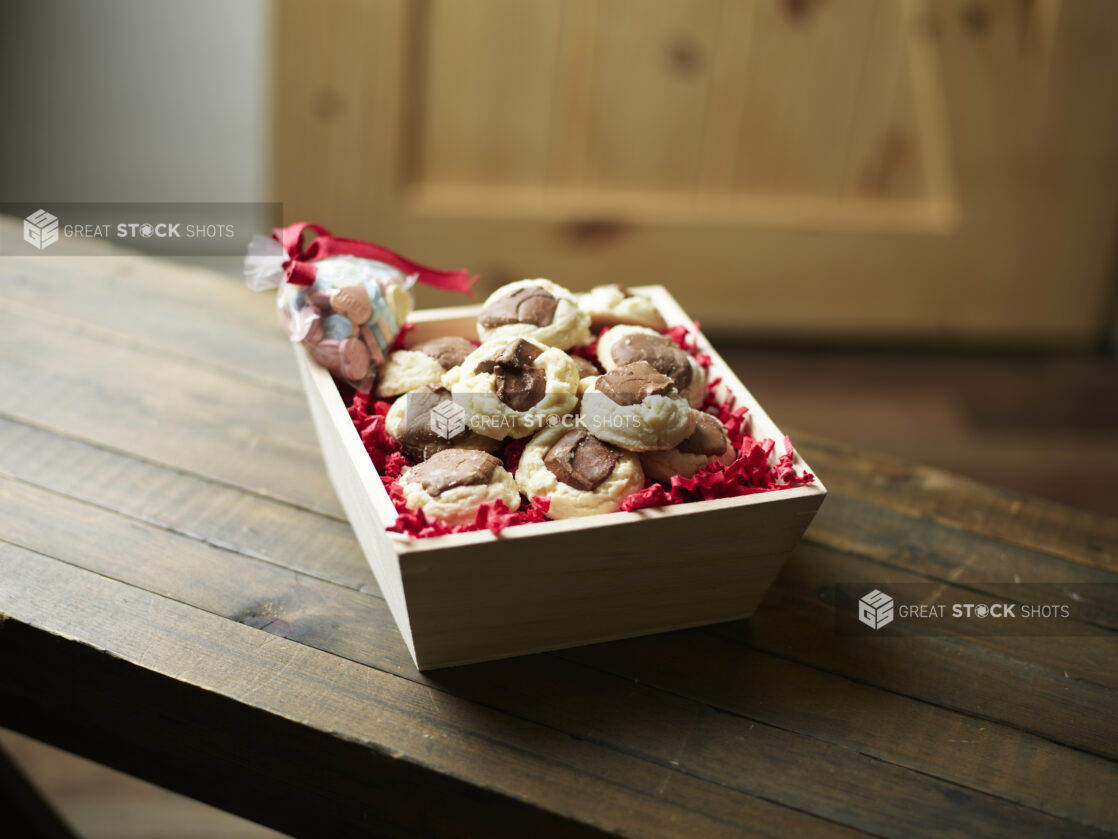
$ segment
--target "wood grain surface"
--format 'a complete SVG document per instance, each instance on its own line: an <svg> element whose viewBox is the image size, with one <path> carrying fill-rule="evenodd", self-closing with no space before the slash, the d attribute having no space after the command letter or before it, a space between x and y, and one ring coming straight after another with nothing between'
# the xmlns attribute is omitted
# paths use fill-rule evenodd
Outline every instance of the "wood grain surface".
<svg viewBox="0 0 1118 839"><path fill-rule="evenodd" d="M611 282L667 285L711 336L806 341L1088 348L1111 328L1118 161L1118 5L1109 0L483 0L319 0L312 14L299 0L279 0L272 46L272 185L290 220L313 219L333 230L386 243L436 264L478 270L487 291L514 278L545 275L576 291ZM450 305L447 294L424 289L422 305Z"/></svg>
<svg viewBox="0 0 1118 839"><path fill-rule="evenodd" d="M1092 637L980 638L927 633L869 639L837 636L821 588L841 580L932 581L977 591L998 582L1117 582L1118 522L822 440L798 438L798 446L832 493L754 618L740 622L424 674L417 673L326 478L289 349L274 321L273 301L206 272L119 254L86 259L44 256L0 260L0 504L0 724L294 835L452 836L543 835L703 836L1101 836L1118 830L1118 655L1118 604L1102 602L1091 616Z"/></svg>

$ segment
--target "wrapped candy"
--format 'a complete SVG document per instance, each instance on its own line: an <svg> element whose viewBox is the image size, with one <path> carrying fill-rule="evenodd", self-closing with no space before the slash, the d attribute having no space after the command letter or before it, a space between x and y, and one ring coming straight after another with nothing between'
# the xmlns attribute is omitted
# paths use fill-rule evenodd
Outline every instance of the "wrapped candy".
<svg viewBox="0 0 1118 839"><path fill-rule="evenodd" d="M337 237L319 225L300 223L274 230L270 238L258 235L250 243L244 269L247 286L255 291L279 287L277 299L279 319L293 341L305 344L312 359L361 392L370 392L377 374L412 308L411 287L417 282L446 290L469 292L473 279L464 270L443 271L426 267L373 243Z"/></svg>

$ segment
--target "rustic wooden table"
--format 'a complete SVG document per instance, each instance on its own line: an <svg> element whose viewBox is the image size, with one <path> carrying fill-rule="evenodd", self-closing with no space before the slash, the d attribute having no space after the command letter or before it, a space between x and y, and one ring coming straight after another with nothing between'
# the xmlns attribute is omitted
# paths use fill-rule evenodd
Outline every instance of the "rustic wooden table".
<svg viewBox="0 0 1118 839"><path fill-rule="evenodd" d="M1113 638L839 637L819 591L839 580L933 581L980 590L990 581L1117 581L1118 523L820 440L797 439L832 494L753 620L420 675L414 668L327 481L289 350L275 323L270 295L255 296L225 277L135 257L0 259L0 724L290 833L302 835L451 836L619 835L689 837L1098 835L1118 830L1118 649Z"/></svg>

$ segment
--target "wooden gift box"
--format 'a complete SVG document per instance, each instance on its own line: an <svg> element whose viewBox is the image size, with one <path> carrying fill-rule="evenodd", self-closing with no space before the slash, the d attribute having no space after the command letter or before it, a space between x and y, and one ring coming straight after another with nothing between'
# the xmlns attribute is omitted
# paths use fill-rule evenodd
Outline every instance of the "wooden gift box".
<svg viewBox="0 0 1118 839"><path fill-rule="evenodd" d="M739 497L509 527L497 535L484 531L416 539L386 531L398 515L363 445L330 374L310 361L302 346L296 345L297 361L330 477L418 669L462 664L750 617L827 494L821 482ZM414 312L408 344L443 335L476 336L477 305ZM701 334L697 346L713 358L709 373L737 396L736 405L748 405L753 437L774 439L780 452L783 435ZM663 287L650 285L636 290L652 298L670 325L693 323ZM801 474L809 468L796 454L795 469Z"/></svg>

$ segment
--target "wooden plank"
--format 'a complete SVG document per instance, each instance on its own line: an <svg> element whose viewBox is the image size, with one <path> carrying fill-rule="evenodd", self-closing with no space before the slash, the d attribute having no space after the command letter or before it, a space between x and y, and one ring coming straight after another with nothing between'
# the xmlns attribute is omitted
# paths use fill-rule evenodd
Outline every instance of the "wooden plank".
<svg viewBox="0 0 1118 839"><path fill-rule="evenodd" d="M253 384L169 357L146 354L138 349L65 332L36 333L31 325L8 313L1 315L3 358L0 362L0 413L251 490L268 493L304 507L340 517L340 508L320 466L321 461L300 396ZM41 387L44 380L51 382L51 389Z"/></svg>
<svg viewBox="0 0 1118 839"><path fill-rule="evenodd" d="M549 158L549 184L553 190L557 184L581 183L584 179L588 147L587 127L593 100L594 70L594 31L599 4L598 0L566 0L562 4L561 17L558 25L557 68L551 125L553 130ZM487 189L486 203L492 207L493 191Z"/></svg>
<svg viewBox="0 0 1118 839"><path fill-rule="evenodd" d="M324 516L268 497L146 461L113 450L0 417L0 474L82 501L205 543L212 547L278 562L289 569L330 580L353 589L377 592L376 583L347 522Z"/></svg>
<svg viewBox="0 0 1118 839"><path fill-rule="evenodd" d="M422 181L476 184L543 183L547 177L552 144L557 133L552 121L553 103L565 69L558 63L559 35L562 4L553 0L525 4L516 0L488 0L466 4L433 0L422 5L411 23L411 49L421 49L422 121L413 140L418 146L417 178Z"/></svg>
<svg viewBox="0 0 1118 839"><path fill-rule="evenodd" d="M977 591L995 592L989 584L1025 583L1110 583L1112 590L1099 589L1094 596L1099 604L1085 604L1080 619L1118 630L1118 576L1114 573L962 530L930 519L914 517L862 500L832 494L811 525L806 538L819 545L871 559L887 568L905 569L927 579L942 580Z"/></svg>
<svg viewBox="0 0 1118 839"><path fill-rule="evenodd" d="M905 789L903 807L887 813L888 820L915 830L912 812L930 815L943 795L917 775L896 774L856 755L826 752L830 764L841 767L842 784L808 775L797 790L784 791L784 779L792 769L773 775L764 768L776 755L814 753L821 747L812 740L790 739L777 728L757 731L731 718L713 720L707 715L688 711L664 696L642 693L638 704L626 680L594 676L590 671L563 669L536 657L476 668L443 672L431 677L407 676L468 699L634 754L640 754L665 765L677 764L689 773L877 832L883 828L857 813L873 810L870 799L858 802L858 790ZM62 521L80 521L82 529L95 529L107 543L104 549L88 545L80 554L67 546L75 541L73 532L63 527L57 535L43 533L33 510L51 507L50 499L17 490L6 497L29 523L14 537L40 551L55 552L101 574L124 579L147 588L168 584L176 568L190 568L191 574L175 581L175 598L238 619L266 617L283 625L291 638L391 672L409 672L406 653L382 602L311 579L291 579L287 572L248 559L190 545L188 540L129 526L112 515L79 514L72 502L49 511ZM972 802L975 809L996 813L996 822L1012 821L1025 831L1042 829L1035 816L979 798ZM642 720L614 734L615 716L601 717L607 708L623 709L629 721ZM740 729L740 737L750 743L749 758L743 762L733 731ZM562 695L565 699L553 709L541 701L541 697ZM149 555L154 559L137 569L130 556ZM679 745L681 736L690 738L687 759ZM672 732L669 742L656 739L656 732ZM972 831L981 817L971 813Z"/></svg>
<svg viewBox="0 0 1118 839"><path fill-rule="evenodd" d="M850 140L845 149L841 190L847 194L886 196L923 197L929 194L924 158L935 151L926 140L927 132L916 120L916 90L910 77L915 71L909 62L908 45L913 36L912 26L905 13L909 2L877 1L870 11L870 32L865 51L853 119L849 128ZM938 115L941 102L919 103Z"/></svg>
<svg viewBox="0 0 1118 839"><path fill-rule="evenodd" d="M1118 783L1118 766L1114 762L1056 744L1013 727L994 724L768 654L705 631L694 630L564 651L556 655L590 666L757 721L804 734L877 758L1078 822L1111 831L1118 827L1118 802L1111 793Z"/></svg>
<svg viewBox="0 0 1118 839"><path fill-rule="evenodd" d="M986 537L1040 551L1111 572L1118 572L1118 519L1103 517L984 484L886 455L866 455L849 446L797 433L797 445L825 476L831 489L842 495L871 502L915 516L924 516Z"/></svg>
<svg viewBox="0 0 1118 839"><path fill-rule="evenodd" d="M33 372L63 387L88 383L105 392L109 401L119 394L143 405L147 412L177 418L186 423L205 427L210 435L244 436L315 454L304 397L295 391L279 391L186 361L145 352L141 349L61 329L47 329L6 309L0 313L0 348L6 365Z"/></svg>
<svg viewBox="0 0 1118 839"><path fill-rule="evenodd" d="M317 456L311 451L295 450L245 435L238 436L208 436L179 419L150 415L138 400L129 400L118 394L109 401L104 391L88 383L68 383L65 402L43 388L41 374L0 363L4 385L0 397L0 414L133 454L142 458L199 474L219 481L283 499L296 505L338 517L342 516L325 475L318 470ZM283 475L289 476L288 487L283 487ZM245 457L248 450L255 451L254 457Z"/></svg>
<svg viewBox="0 0 1118 839"><path fill-rule="evenodd" d="M94 703L80 718L82 728L104 726L103 712L134 720L116 732L118 761L135 745L171 785L254 819L270 821L255 794L242 804L240 794L258 777L276 811L304 826L336 823L350 836L372 812L388 836L420 832L424 818L447 822L456 834L482 835L504 819L532 818L543 831L579 827L649 836L734 836L746 828L767 835L854 836L852 831L556 732L326 653L242 626L199 610L5 544L0 551L15 577L0 593L0 611L9 617L0 629L11 642L0 645L6 671L28 676L37 663L19 659L20 649L48 647L32 629L71 638L80 633L85 642L53 642L102 652L140 667L122 667L101 661L84 673L52 667L41 677L72 685L56 695L72 709L74 686L87 688L82 676L97 680ZM30 688L26 694L0 696L1 709L34 728L34 706L45 699ZM127 678L102 680L113 669L178 696L177 701L136 702ZM275 761L279 752L304 769L296 773L246 773L260 759ZM154 736L148 722L165 732L168 717L184 735L171 743ZM225 698L242 707L250 697L254 713L230 715ZM185 774L173 771L181 760L189 763ZM472 794L474 803L460 811L459 804ZM209 778L189 777L207 768ZM281 807L284 799L297 803L295 808Z"/></svg>
<svg viewBox="0 0 1118 839"><path fill-rule="evenodd" d="M1112 638L1097 639L1093 651L1084 638L1076 638L1074 647L1065 646L1068 656L1078 656L1080 679L1033 663L1030 655L1015 661L993 646L993 639L963 640L929 635L871 638L838 636L834 633L832 608L820 600L819 592L837 580L858 579L836 561L838 555L809 544L801 544L762 606L750 621L726 624L712 631L765 651L863 683L1043 735L1055 741L1111 758L1118 756L1118 747L1111 722L1117 702L1114 690L1087 681L1092 664L1109 660Z"/></svg>
<svg viewBox="0 0 1118 839"><path fill-rule="evenodd" d="M395 839L433 835L483 839L499 824L528 835L598 837L608 834L501 800L487 791L416 769L396 754L385 753L255 711L251 706L179 683L73 642L10 622L0 656L7 672L28 679L0 698L0 714L25 733L129 774L146 777L162 786L294 836L384 837ZM85 694L80 705L65 698L77 688ZM135 704L136 695L150 696L151 704ZM197 836L201 826L191 820L189 835ZM41 661L53 664L49 673L39 673ZM33 682L45 695L26 687Z"/></svg>
<svg viewBox="0 0 1118 839"><path fill-rule="evenodd" d="M652 4L644 0L617 0L598 4L593 35L592 80L586 126L557 126L558 130L586 131L587 153L583 183L590 186L678 189L694 186L698 177L710 75L710 59L718 29L720 3L715 0L661 0Z"/></svg>
<svg viewBox="0 0 1118 839"><path fill-rule="evenodd" d="M608 672L590 673L583 667L563 667L547 656L518 661L514 677L502 661L433 674L432 680L456 693L507 708L511 703L533 707L538 718L565 731L600 742L614 743L703 777L845 823L881 836L911 836L931 833L976 835L1043 834L1045 830L1091 833L1094 829L1082 823L1083 782L1096 789L1106 789L1118 778L1113 766L1099 759L1080 767L1076 788L1066 783L1053 794L1077 824L1050 820L1020 806L1022 794L1012 782L1014 804L916 772L865 755L862 749L841 747L838 738L793 732L776 709L768 714L771 724L752 714L727 716L713 711L709 696L682 696L669 688L670 698L645 684L646 675L656 688L666 683L656 674L665 664L617 668L627 679ZM554 654L577 663L594 662L592 647ZM661 642L692 634L675 633L633 641L668 651L674 648ZM738 655L708 660L708 667L725 675L726 665L743 663ZM686 672L698 669L681 658L673 663ZM1110 767L1101 777L1084 774L1096 767ZM614 642L621 659L628 642ZM1040 801L1036 786L1026 793L1033 801ZM776 688L775 708L779 709L783 690ZM1103 813L1103 821L1113 826L1113 813ZM943 800L953 798L953 808L945 810ZM750 681L759 674L741 672ZM970 780L989 786L976 776Z"/></svg>
<svg viewBox="0 0 1118 839"><path fill-rule="evenodd" d="M875 37L888 38L888 33L873 32L872 26L875 7L873 0L861 0L840 4L798 4L758 3L750 23L748 69L736 92L744 115L733 179L737 191L822 196L841 194L844 167L854 125L854 116L865 73L880 72L880 68L863 64Z"/></svg>
<svg viewBox="0 0 1118 839"><path fill-rule="evenodd" d="M910 636L915 639L929 638L962 643L974 649L978 667L984 658L995 652L1008 665L1028 664L1030 668L1043 671L1058 684L1074 679L1088 686L1102 686L1112 690L1118 688L1118 665L1111 646L1118 638L1114 630L1085 621L1076 621L1070 636L970 636L953 632L950 626L939 626L929 630L914 628ZM782 573L778 596L793 599L802 598L820 602L824 588L837 582L864 581L876 584L894 582L933 582L926 577L868 562L859 557L808 544L795 557L800 560ZM971 588L944 581L933 581L946 596L964 601ZM1099 607L1103 624L1114 624L1118 619L1113 610L1104 605Z"/></svg>
<svg viewBox="0 0 1118 839"><path fill-rule="evenodd" d="M123 253L117 248L90 246L100 251L95 257L6 257L0 269L0 289L9 312L34 324L42 332L59 330L135 347L147 352L170 356L195 365L204 365L264 385L295 392L299 387L275 312L274 292L252 293L236 279L158 259ZM14 222L0 218L5 227Z"/></svg>

